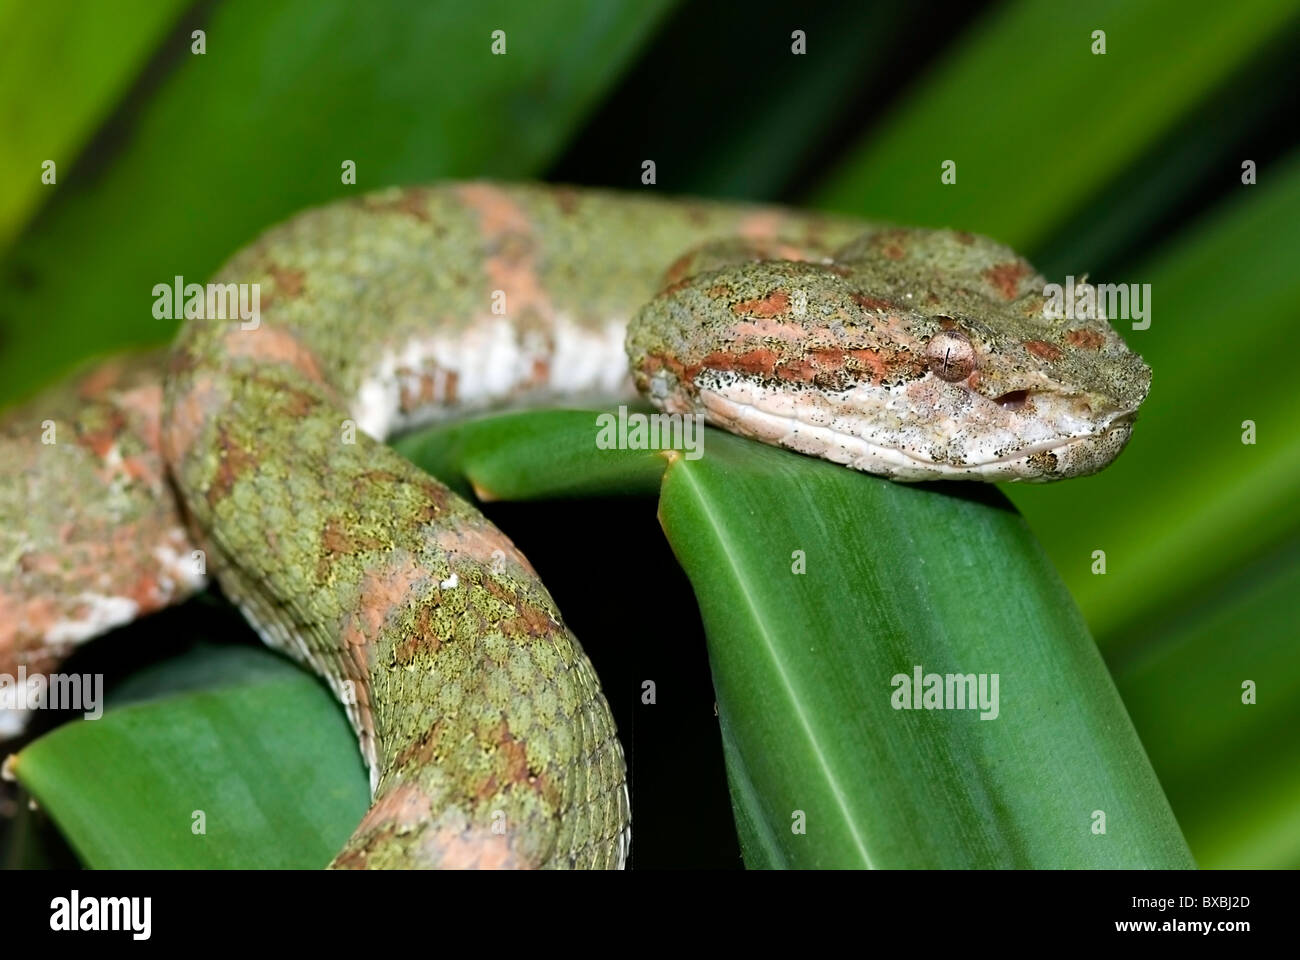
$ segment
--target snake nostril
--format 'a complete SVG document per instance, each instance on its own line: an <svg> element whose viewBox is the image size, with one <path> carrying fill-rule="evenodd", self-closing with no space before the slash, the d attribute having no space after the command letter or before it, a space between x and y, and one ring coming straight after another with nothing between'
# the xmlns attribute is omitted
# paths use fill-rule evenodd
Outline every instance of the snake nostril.
<svg viewBox="0 0 1300 960"><path fill-rule="evenodd" d="M1015 390L1001 395L995 398L993 402L999 404L1003 409L1013 411L1021 409L1027 401L1029 394L1029 390Z"/></svg>

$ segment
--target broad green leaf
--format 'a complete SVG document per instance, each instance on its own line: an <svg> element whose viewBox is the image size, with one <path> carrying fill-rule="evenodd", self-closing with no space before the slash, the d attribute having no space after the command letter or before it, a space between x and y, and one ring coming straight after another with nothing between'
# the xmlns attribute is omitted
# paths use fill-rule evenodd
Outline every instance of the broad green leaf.
<svg viewBox="0 0 1300 960"><path fill-rule="evenodd" d="M191 654L165 664L155 677L139 679L135 694L168 686L191 687L206 673L205 689L107 710L101 718L67 723L21 750L13 766L18 778L56 822L85 865L97 868L321 868L330 861L359 821L368 804L368 785L354 739L341 710L323 685L303 671L269 652L237 647ZM205 832L194 833L199 811Z"/></svg>
<svg viewBox="0 0 1300 960"><path fill-rule="evenodd" d="M659 514L670 541L693 584L706 625L732 789L747 865L773 867L1190 867L1193 862L1109 675L1069 595L1020 517L992 490L953 485L908 487L711 432L702 460L675 459L665 479ZM920 669L926 674L997 675L999 711L895 709L896 680ZM1094 811L1104 811L1106 834L1093 834ZM802 813L806 835L792 830Z"/></svg>
<svg viewBox="0 0 1300 960"><path fill-rule="evenodd" d="M27 0L0 0L0 36L5 39L4 56L0 58L0 251L4 250L43 198L56 193L57 185L72 177L77 154L129 85L161 36L187 6L186 0L119 0L110 4L88 0L66 0L38 5ZM56 184L42 183L44 162L55 162Z"/></svg>
<svg viewBox="0 0 1300 960"><path fill-rule="evenodd" d="M459 2L455 0L391 0L379 7L342 0L227 0L210 8L206 55L181 54L178 64L140 109L118 154L93 181L63 176L45 214L0 267L0 404L19 398L84 357L119 346L166 341L175 324L152 316L152 286L178 275L200 281L267 226L305 207L358 191L454 176L516 178L534 175L548 163L669 7L669 0L623 5L594 0ZM492 55L492 31L505 30L507 55ZM356 186L342 184L343 162L356 163Z"/></svg>
<svg viewBox="0 0 1300 960"><path fill-rule="evenodd" d="M1205 97L1294 19L1300 7L1294 0L1247 0L1229 5L1187 3L1183 0L1112 0L1083 4L1062 3L1057 0L1024 0L997 6L896 108L880 128L867 131L860 147L814 195L825 207L913 225L959 227L985 233L1025 251L1036 246L1110 179L1117 176ZM941 163L956 163L956 183L941 183ZM1105 31L1105 55L1092 53L1097 30Z"/></svg>
<svg viewBox="0 0 1300 960"><path fill-rule="evenodd" d="M558 410L543 413L529 412L502 414L410 434L395 441L394 447L405 456L463 493L472 491L481 500L525 500L620 495L656 495L667 461L663 452L599 448L600 416L617 416L588 411Z"/></svg>

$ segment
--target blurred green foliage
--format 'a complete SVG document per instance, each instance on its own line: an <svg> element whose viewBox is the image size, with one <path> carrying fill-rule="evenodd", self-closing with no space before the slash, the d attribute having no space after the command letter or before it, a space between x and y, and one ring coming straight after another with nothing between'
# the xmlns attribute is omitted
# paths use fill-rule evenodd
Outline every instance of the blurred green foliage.
<svg viewBox="0 0 1300 960"><path fill-rule="evenodd" d="M185 0L121 0L115 4L89 3L34 4L23 0L0 0L0 36L7 39L0 67L0 133L3 137L0 165L0 252L7 248L41 201L42 178L33 174L47 161L55 161L54 175L66 174L89 139L127 90L185 5Z"/></svg>

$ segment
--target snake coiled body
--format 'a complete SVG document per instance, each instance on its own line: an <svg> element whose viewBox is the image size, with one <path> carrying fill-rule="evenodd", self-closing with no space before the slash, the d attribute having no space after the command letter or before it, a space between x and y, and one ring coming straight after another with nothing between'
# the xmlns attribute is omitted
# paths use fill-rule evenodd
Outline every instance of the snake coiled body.
<svg viewBox="0 0 1300 960"><path fill-rule="evenodd" d="M1120 450L1147 385L1145 369L1104 322L1055 327L1041 317L1042 278L1006 248L962 233L870 230L861 222L779 209L647 198L565 188L467 183L385 191L302 213L238 252L211 282L257 285L261 307L258 322L191 316L167 355L161 383L152 360L111 364L10 418L0 479L0 512L29 519L4 556L0 660L46 668L81 639L182 598L203 585L189 561L196 551L266 642L318 672L342 699L371 772L373 805L333 865L343 867L618 867L627 858L630 817L623 754L597 676L528 562L482 514L380 442L391 433L440 418L511 406L622 401L639 390L667 411L704 413L716 426L904 480L943 476L1046 479L1099 469ZM40 477L76 477L68 496L40 504ZM75 443L37 444L37 424L53 419Z"/></svg>

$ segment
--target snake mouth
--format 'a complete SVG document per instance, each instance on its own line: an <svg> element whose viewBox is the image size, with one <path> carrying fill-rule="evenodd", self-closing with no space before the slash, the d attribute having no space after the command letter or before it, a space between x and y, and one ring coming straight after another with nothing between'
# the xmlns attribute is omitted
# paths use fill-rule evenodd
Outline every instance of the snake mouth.
<svg viewBox="0 0 1300 960"><path fill-rule="evenodd" d="M864 465L851 461L848 466L884 474L898 480L915 481L942 479L981 479L1011 482L1041 482L1091 474L1108 465L1127 443L1132 431L1133 417L1128 415L1091 432L1058 436L1014 449L993 457L960 463L946 462L925 456L922 452L904 447L872 443L855 434L837 434L845 446L869 446L875 456L867 455L858 458ZM865 464L891 461L903 464L891 470L878 469ZM798 450L798 444L784 444Z"/></svg>
<svg viewBox="0 0 1300 960"><path fill-rule="evenodd" d="M1003 464L1051 456L1060 459L1084 447L1099 446L1105 448L1117 444L1121 449L1130 436L1135 418L1131 413L1111 420L1095 430L1082 433L1068 434L1031 444L1004 455L983 461L977 465L991 467ZM1081 475L1072 472L1070 476Z"/></svg>
<svg viewBox="0 0 1300 960"><path fill-rule="evenodd" d="M1015 460L1022 457L1056 453L1075 444L1102 441L1122 433L1126 435L1130 433L1136 419L1136 410L1117 410L1107 413L1097 413L1085 402L1075 397L1061 397L1060 402L1063 410L1051 412L1044 420L1056 424L1058 428L1053 434L1011 449L1004 454L979 460L981 465L991 465ZM1004 411L1020 413L1031 400L1041 404L1047 398L1033 390L1019 390L991 399Z"/></svg>
<svg viewBox="0 0 1300 960"><path fill-rule="evenodd" d="M1041 482L1095 473L1112 461L1127 444L1136 412L1120 410L1098 415L1075 397L1044 395L1023 391L1025 396L985 398L993 409L986 415L971 412L922 415L911 409L902 394L874 391L830 397L732 380L699 389L698 406L710 423L738 434L900 481L952 479Z"/></svg>

